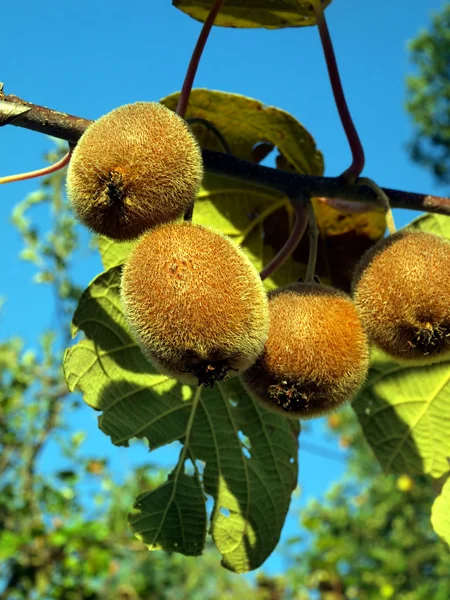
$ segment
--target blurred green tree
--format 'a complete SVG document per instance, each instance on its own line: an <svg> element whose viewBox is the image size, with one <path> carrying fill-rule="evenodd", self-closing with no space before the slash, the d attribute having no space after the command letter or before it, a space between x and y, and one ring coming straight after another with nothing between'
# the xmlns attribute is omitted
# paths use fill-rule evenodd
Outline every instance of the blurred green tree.
<svg viewBox="0 0 450 600"><path fill-rule="evenodd" d="M421 32L410 44L411 60L418 73L407 78L407 109L414 122L415 131L413 139L409 146L412 159L430 169L438 181L443 184L450 184L450 4L446 3L441 12L433 17L430 30Z"/></svg>
<svg viewBox="0 0 450 600"><path fill-rule="evenodd" d="M331 433L339 436L341 445L349 448L348 471L343 480L331 487L324 502L312 501L300 515L302 536L291 539L286 550L290 566L286 577L299 600L318 598L322 600L379 600L385 598L408 600L447 600L450 596L450 549L435 535L430 522L430 506L440 489L440 482L424 476L412 477L408 475L386 475L381 472L362 433L354 412L349 408L327 418Z"/></svg>

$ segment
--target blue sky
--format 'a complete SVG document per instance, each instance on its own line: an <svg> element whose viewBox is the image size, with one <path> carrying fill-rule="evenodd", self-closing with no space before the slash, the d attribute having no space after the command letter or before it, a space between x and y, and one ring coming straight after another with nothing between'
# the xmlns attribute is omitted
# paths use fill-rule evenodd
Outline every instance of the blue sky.
<svg viewBox="0 0 450 600"><path fill-rule="evenodd" d="M157 100L181 88L185 71L201 25L170 5L169 0L128 3L100 0L56 3L44 0L37 2L7 3L2 8L2 46L5 51L0 78L5 84L5 93L13 93L27 100L94 120L119 105L140 100ZM442 195L430 175L409 160L405 147L413 129L404 109L406 75L412 71L408 61L407 42L429 24L432 11L438 11L444 3L438 0L381 0L374 2L359 0L337 0L326 10L348 102L366 151L366 174L383 186ZM351 157L334 105L316 28L269 31L215 28L211 35L194 86L244 94L292 113L311 132L324 155L327 175L336 175L347 167ZM0 315L0 339L15 335L24 337L30 347L36 347L38 334L52 325L53 298L49 288L32 283L35 267L20 261L21 239L9 222L12 207L37 187L33 181L0 186L0 257L2 272L7 274L0 287L0 295L8 299ZM0 129L0 176L38 168L44 164L42 155L53 147L47 136L8 126ZM345 464L300 452L300 483L302 494L294 501L282 538L298 532L295 510L313 496L320 495L342 474ZM142 445L127 449L114 448L96 426L97 415L86 407L73 426L88 431L86 446L91 454L108 455L119 474L149 457ZM84 287L101 269L99 258L84 249L77 256L76 279ZM338 451L337 442L326 440L321 419L305 433L305 439ZM396 211L397 226L402 226L416 216L408 211ZM278 552L264 566L276 573L281 564ZM157 460L170 466L173 454L159 450ZM50 216L40 213L35 216L44 229ZM49 465L44 455L43 469Z"/></svg>

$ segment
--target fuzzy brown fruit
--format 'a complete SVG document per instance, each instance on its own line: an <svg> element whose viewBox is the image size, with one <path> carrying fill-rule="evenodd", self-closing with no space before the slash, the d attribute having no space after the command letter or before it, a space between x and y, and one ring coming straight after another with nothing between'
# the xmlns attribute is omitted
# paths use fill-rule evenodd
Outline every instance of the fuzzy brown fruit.
<svg viewBox="0 0 450 600"><path fill-rule="evenodd" d="M130 254L123 271L121 287L121 294L126 318L135 337L143 352L160 370L186 383L211 385L231 374L237 374L249 367L263 350L269 328L267 296L258 273L244 253L229 239L209 228L188 222L178 222L159 226L144 234Z"/></svg>
<svg viewBox="0 0 450 600"><path fill-rule="evenodd" d="M354 396L365 380L368 368L368 345L367 338L353 303L347 295L331 287L314 283L296 283L269 293L270 330L263 354L253 366L243 374L243 380L249 391L267 406L291 418L308 419L331 411Z"/></svg>
<svg viewBox="0 0 450 600"><path fill-rule="evenodd" d="M153 226L179 218L186 210L197 194L203 175L201 151L195 139L183 119L163 105L153 102L139 102L122 106L101 117L87 128L76 145L68 167L66 190L74 211L81 222L94 231L117 240L126 240L135 238Z"/></svg>
<svg viewBox="0 0 450 600"><path fill-rule="evenodd" d="M411 230L402 230L380 241L363 256L355 271L353 282L353 296L361 318L371 340L388 354L398 360L419 364L431 363L450 353L450 242L434 234Z"/></svg>

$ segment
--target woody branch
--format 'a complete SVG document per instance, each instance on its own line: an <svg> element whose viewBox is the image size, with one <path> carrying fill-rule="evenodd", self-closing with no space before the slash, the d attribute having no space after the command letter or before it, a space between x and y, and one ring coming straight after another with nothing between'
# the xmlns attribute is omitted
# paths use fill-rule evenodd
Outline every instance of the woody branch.
<svg viewBox="0 0 450 600"><path fill-rule="evenodd" d="M358 180L353 184L340 177L323 177L304 175L288 172L242 160L228 154L203 149L204 166L206 171L236 179L251 182L276 189L293 199L298 198L298 202L305 202L305 198L314 197L337 198L353 202L368 203L379 206L379 202L374 191L368 187L359 184ZM67 141L73 147L91 121L28 102L12 94L6 95L0 90L0 126L10 125L24 128L56 137ZM402 208L450 215L450 199L443 197L386 188L381 188L389 196L391 208Z"/></svg>

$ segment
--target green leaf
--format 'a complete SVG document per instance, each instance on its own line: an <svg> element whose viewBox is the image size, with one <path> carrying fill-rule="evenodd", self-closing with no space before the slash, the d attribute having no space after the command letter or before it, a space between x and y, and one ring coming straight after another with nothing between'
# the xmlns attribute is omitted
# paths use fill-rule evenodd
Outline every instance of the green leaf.
<svg viewBox="0 0 450 600"><path fill-rule="evenodd" d="M227 27L255 28L260 27L271 29L290 27L297 27L315 25L314 11L310 0L226 0L214 22L215 25ZM197 20L204 22L213 6L213 0L172 0L173 5ZM331 0L323 0L324 9L330 4Z"/></svg>
<svg viewBox="0 0 450 600"><path fill-rule="evenodd" d="M232 238L243 250L259 272L273 257L286 240L294 222L293 210L287 198L277 191L209 174L206 173L202 187L197 198L194 213L194 222L211 226ZM306 274L307 250L303 246L300 260L288 260L271 278L265 279L265 285L268 290L294 281ZM275 230L273 225L283 219L283 226Z"/></svg>
<svg viewBox="0 0 450 600"><path fill-rule="evenodd" d="M133 246L136 242L135 241L119 242L105 236L100 235L98 238L98 246L104 269L107 270L113 267L123 264Z"/></svg>
<svg viewBox="0 0 450 600"><path fill-rule="evenodd" d="M139 511L129 516L129 522L135 535L152 550L162 549L166 551L174 551L189 556L196 556L201 555L205 545L206 525L206 512L203 493L198 477L189 476L182 472L175 472L166 482L155 490L139 495L133 507Z"/></svg>
<svg viewBox="0 0 450 600"><path fill-rule="evenodd" d="M450 478L448 478L443 487L440 495L437 497L432 506L431 521L433 528L439 537L441 537L450 547Z"/></svg>
<svg viewBox="0 0 450 600"><path fill-rule="evenodd" d="M425 231L431 233L450 239L450 218L446 215L430 214L426 214L419 217L410 223L407 228L409 229Z"/></svg>
<svg viewBox="0 0 450 600"><path fill-rule="evenodd" d="M372 354L370 371L366 384L353 403L366 438L385 472L416 474L429 474L437 478L449 471L449 464L447 458L450 454L450 363L446 362L425 367L407 367L397 364L374 349Z"/></svg>
<svg viewBox="0 0 450 600"><path fill-rule="evenodd" d="M179 440L183 445L181 465L188 456L201 476L203 489L201 494L196 481L180 475L164 485L165 489L138 501L140 513L138 522L131 516L132 526L145 542L155 547L191 553L201 551L200 537L193 538L192 545L178 535L179 530L187 531L205 509L205 494L215 499L211 519L211 533L227 568L239 572L255 569L268 557L277 544L297 479L297 429L283 417L270 413L249 397L237 378L216 385L214 389L202 390L195 403L192 388L158 373L144 357L129 334L121 308L119 295L120 267L114 267L96 278L82 296L74 317L73 334L83 331L86 337L66 352L64 363L65 376L71 390L79 389L90 406L102 412L98 424L116 445L127 445L132 437L146 438L151 449ZM179 510L180 497L188 494L185 502ZM169 499L164 507L160 505L162 497ZM159 512L153 515L156 504Z"/></svg>

